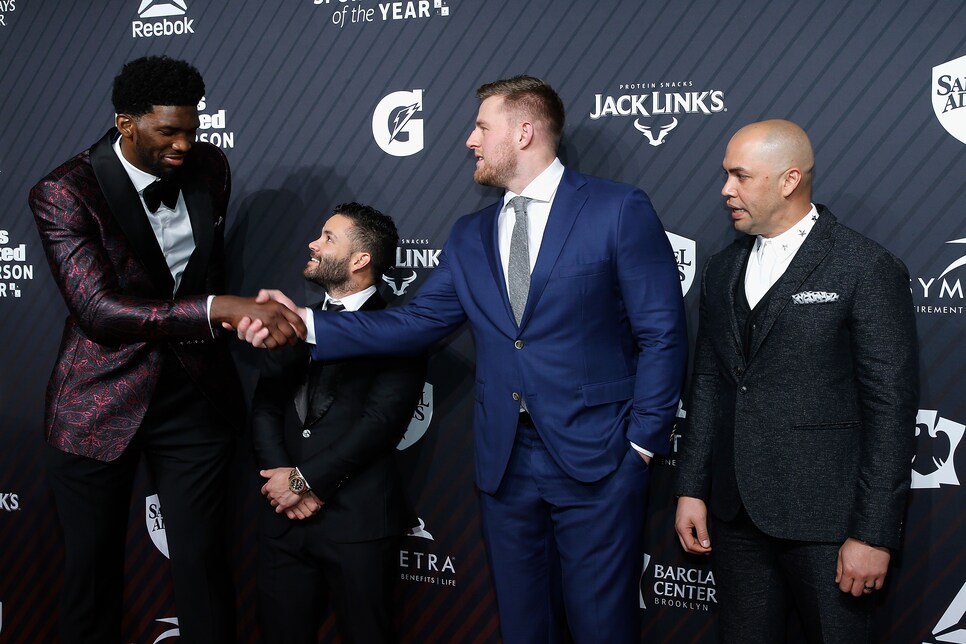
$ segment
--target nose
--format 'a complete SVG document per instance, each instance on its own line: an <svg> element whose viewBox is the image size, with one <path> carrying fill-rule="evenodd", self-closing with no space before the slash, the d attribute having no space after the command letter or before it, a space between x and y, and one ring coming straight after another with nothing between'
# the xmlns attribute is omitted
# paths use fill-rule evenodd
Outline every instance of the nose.
<svg viewBox="0 0 966 644"><path fill-rule="evenodd" d="M193 140L193 136L186 133L175 138L171 147L178 151L183 152L189 151L192 146Z"/></svg>
<svg viewBox="0 0 966 644"><path fill-rule="evenodd" d="M317 253L318 251L318 247L320 238L315 240L314 240L308 244L308 248L309 248L311 252Z"/></svg>
<svg viewBox="0 0 966 644"><path fill-rule="evenodd" d="M466 147L470 149L474 149L480 146L479 145L475 128L470 134L468 138L465 143Z"/></svg>
<svg viewBox="0 0 966 644"><path fill-rule="evenodd" d="M729 176L726 180L721 190L721 194L726 197L731 197L735 196L733 184L733 178Z"/></svg>

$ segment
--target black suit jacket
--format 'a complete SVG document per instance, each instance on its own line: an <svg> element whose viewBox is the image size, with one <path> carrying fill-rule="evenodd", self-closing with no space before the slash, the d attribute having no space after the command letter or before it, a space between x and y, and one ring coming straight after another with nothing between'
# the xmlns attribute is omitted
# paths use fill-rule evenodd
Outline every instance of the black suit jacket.
<svg viewBox="0 0 966 644"><path fill-rule="evenodd" d="M297 466L325 507L315 516L300 523L275 512L265 529L278 535L297 522L323 531L332 541L355 542L402 534L418 522L406 499L395 461L395 448L405 432L421 395L426 373L426 358L361 358L324 363L321 391L313 392L304 422L299 419L293 400L308 371L310 360L309 347L303 344L270 354L259 378L252 407L253 438L257 461L261 468ZM385 309L385 301L375 292L360 310ZM328 315L352 315L348 313L332 313Z"/></svg>
<svg viewBox="0 0 966 644"><path fill-rule="evenodd" d="M688 423L677 468L675 493L709 500L710 511L721 519L732 519L742 504L760 530L775 537L808 541L843 542L848 535L879 546L898 547L909 483L918 400L918 356L914 312L907 271L902 262L877 244L837 222L825 206L818 206L820 217L783 276L775 285L745 348L745 333L736 320L736 298L744 287L744 268L755 238L746 236L708 260L704 270L697 347L688 404ZM834 298L833 302L803 303L808 300Z"/></svg>

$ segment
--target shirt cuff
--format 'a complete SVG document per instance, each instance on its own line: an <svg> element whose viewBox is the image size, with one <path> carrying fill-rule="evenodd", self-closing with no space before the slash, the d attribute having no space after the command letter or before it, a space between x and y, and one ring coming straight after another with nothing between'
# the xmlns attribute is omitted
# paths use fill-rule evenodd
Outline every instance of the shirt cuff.
<svg viewBox="0 0 966 644"><path fill-rule="evenodd" d="M654 453L647 450L643 448L632 442L630 442L631 447L636 451L641 454L648 456L650 458L654 458Z"/></svg>
<svg viewBox="0 0 966 644"><path fill-rule="evenodd" d="M311 485L301 472L298 467L294 467L295 471L298 476L305 480L306 485L306 489L309 491L313 490L312 489Z"/></svg>
<svg viewBox="0 0 966 644"><path fill-rule="evenodd" d="M315 324L314 325L315 319L314 310L307 307L297 309L306 326L306 335L305 342L312 345L316 345Z"/></svg>

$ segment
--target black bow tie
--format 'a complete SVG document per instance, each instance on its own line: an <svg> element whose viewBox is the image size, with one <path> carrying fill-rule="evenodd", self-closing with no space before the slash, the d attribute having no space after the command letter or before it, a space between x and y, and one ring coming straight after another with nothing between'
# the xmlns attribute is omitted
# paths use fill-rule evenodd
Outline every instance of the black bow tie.
<svg viewBox="0 0 966 644"><path fill-rule="evenodd" d="M147 186L142 192L142 195L146 206L152 213L157 211L162 202L169 208L174 209L178 201L178 196L181 189L180 184L175 178L164 177Z"/></svg>

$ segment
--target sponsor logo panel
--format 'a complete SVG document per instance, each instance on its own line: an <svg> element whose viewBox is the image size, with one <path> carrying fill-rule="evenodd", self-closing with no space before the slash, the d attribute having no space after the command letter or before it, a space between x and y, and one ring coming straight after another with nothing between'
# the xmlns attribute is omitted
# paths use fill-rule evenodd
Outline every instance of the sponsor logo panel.
<svg viewBox="0 0 966 644"><path fill-rule="evenodd" d="M133 38L149 38L167 36L178 36L194 33L194 19L187 17L187 2L183 0L141 0L137 12L139 18L131 22L131 34Z"/></svg>
<svg viewBox="0 0 966 644"><path fill-rule="evenodd" d="M423 22L430 19L445 18L450 15L449 3L443 0L399 0L384 2L374 2L370 0L313 0L314 4L327 11L331 11L330 20L332 25L342 28L349 24L360 25L390 22Z"/></svg>
<svg viewBox="0 0 966 644"><path fill-rule="evenodd" d="M414 90L392 92L381 99L374 109L372 117L372 131L375 142L387 154L399 157L411 156L421 151L424 146L423 120L414 116L423 111L423 89L412 89Z"/></svg>
<svg viewBox="0 0 966 644"><path fill-rule="evenodd" d="M427 530L424 520L420 517L418 526L411 529L407 535L407 549L400 549L399 558L400 579L409 582L455 587L457 583L456 556L435 551L436 542L432 534Z"/></svg>
<svg viewBox="0 0 966 644"><path fill-rule="evenodd" d="M964 584L948 606L931 632L933 639L922 644L930 644L934 642L966 643L966 618L966 584Z"/></svg>
<svg viewBox="0 0 966 644"><path fill-rule="evenodd" d="M22 298L24 282L28 282L34 280L34 265L28 261L26 244L13 239L7 230L0 229L0 298Z"/></svg>
<svg viewBox="0 0 966 644"><path fill-rule="evenodd" d="M426 382L411 421L403 437L397 446L397 450L401 451L410 447L419 441L425 434L428 429L432 419L433 413L433 384Z"/></svg>
<svg viewBox="0 0 966 644"><path fill-rule="evenodd" d="M669 565L654 561L650 554L644 553L643 564L640 580L640 604L643 609L648 605L659 607L669 607L702 612L710 611L717 603L715 582L713 572L707 567L693 567Z"/></svg>
<svg viewBox="0 0 966 644"><path fill-rule="evenodd" d="M694 282L695 273L696 241L667 231L666 234L673 250L678 268L682 289L682 294L686 296Z"/></svg>
<svg viewBox="0 0 966 644"><path fill-rule="evenodd" d="M950 263L938 274L914 276L911 280L911 285L917 313L929 315L962 315L964 311L964 293L960 268L966 265L966 255L962 255ZM966 238L948 240L945 244L958 245L966 244Z"/></svg>
<svg viewBox="0 0 966 644"><path fill-rule="evenodd" d="M0 29L7 27L10 23L13 14L17 8L17 0L0 0Z"/></svg>
<svg viewBox="0 0 966 644"><path fill-rule="evenodd" d="M916 489L934 489L943 486L960 486L955 466L955 453L966 431L966 427L962 424L940 416L937 410L919 410L916 421L917 448L912 464L912 473L911 488Z"/></svg>
<svg viewBox="0 0 966 644"><path fill-rule="evenodd" d="M934 113L942 126L947 132L961 142L966 143L966 95L966 55L933 67L932 74L931 96Z"/></svg>
<svg viewBox="0 0 966 644"><path fill-rule="evenodd" d="M620 83L615 94L595 94L593 107L589 113L589 119L618 118L624 119L642 138L650 147L658 147L666 143L671 132L689 115L710 115L727 111L724 91L720 89L699 87L693 80L678 81L674 80Z"/></svg>
<svg viewBox="0 0 966 644"><path fill-rule="evenodd" d="M416 289L410 289L428 269L432 269L438 266L441 249L431 248L429 239L400 239L400 244L397 248L394 266L385 273L382 278L395 296L400 297Z"/></svg>
<svg viewBox="0 0 966 644"><path fill-rule="evenodd" d="M208 104L207 97L203 97L198 105L199 117L199 127L196 137L196 141L204 141L223 149L231 149L235 147L235 133L228 126L228 111L224 108L215 109Z"/></svg>

